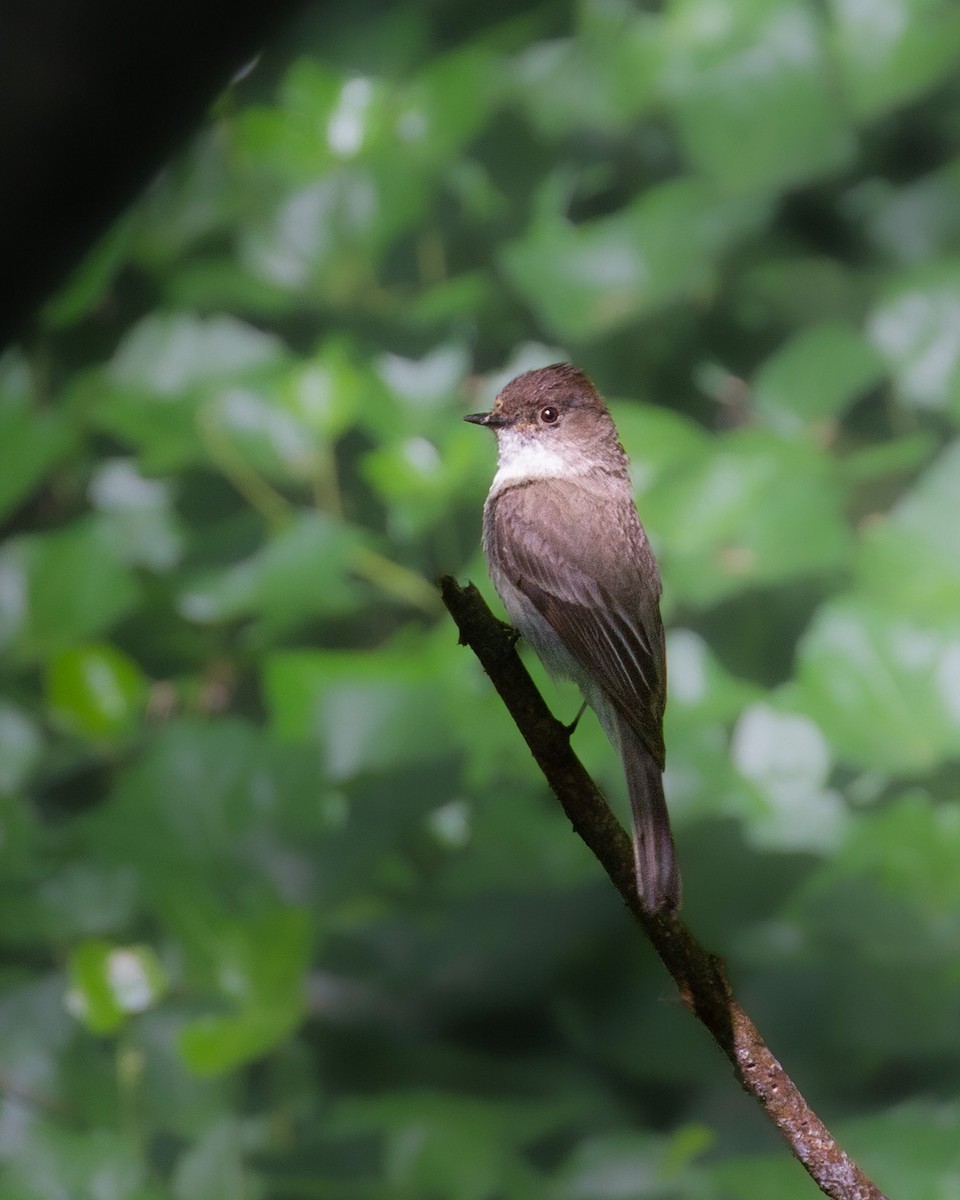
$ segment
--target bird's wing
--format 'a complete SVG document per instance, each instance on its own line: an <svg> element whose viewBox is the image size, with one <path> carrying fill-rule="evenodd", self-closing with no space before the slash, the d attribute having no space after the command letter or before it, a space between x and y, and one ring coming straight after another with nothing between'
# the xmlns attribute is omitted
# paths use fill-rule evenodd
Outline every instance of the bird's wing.
<svg viewBox="0 0 960 1200"><path fill-rule="evenodd" d="M663 630L659 612L659 571L632 504L606 502L573 483L552 479L508 488L496 498L491 530L497 557L510 582L524 594L553 628L572 656L588 670L629 726L634 729L662 769L664 761L662 725L666 688ZM611 542L631 549L610 569Z"/></svg>

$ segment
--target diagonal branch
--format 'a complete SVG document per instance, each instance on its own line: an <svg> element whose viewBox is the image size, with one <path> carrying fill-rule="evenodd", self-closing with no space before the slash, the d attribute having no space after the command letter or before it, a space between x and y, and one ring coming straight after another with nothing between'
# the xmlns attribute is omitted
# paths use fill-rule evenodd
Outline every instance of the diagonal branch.
<svg viewBox="0 0 960 1200"><path fill-rule="evenodd" d="M474 585L462 588L448 575L439 580L443 600L458 626L461 643L473 649L503 700L575 830L598 859L676 983L684 1003L706 1027L731 1063L741 1086L759 1102L822 1192L835 1200L885 1200L883 1194L839 1146L766 1045L749 1017L734 998L722 960L705 949L679 919L644 911L637 896L631 843L629 838L571 748L567 729L551 714L515 651L515 634L492 614Z"/></svg>

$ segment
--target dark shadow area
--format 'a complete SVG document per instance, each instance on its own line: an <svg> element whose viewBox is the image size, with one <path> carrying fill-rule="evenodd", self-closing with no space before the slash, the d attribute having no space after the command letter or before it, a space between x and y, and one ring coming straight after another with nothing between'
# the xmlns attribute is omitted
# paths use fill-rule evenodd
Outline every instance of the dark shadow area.
<svg viewBox="0 0 960 1200"><path fill-rule="evenodd" d="M154 174L203 115L213 98L301 6L301 0L243 0L229 5L210 0L178 0L160 5L130 5L111 0L17 0L4 6L0 54L0 252L4 282L0 313L0 346L25 332L31 313L63 279L70 268Z"/></svg>

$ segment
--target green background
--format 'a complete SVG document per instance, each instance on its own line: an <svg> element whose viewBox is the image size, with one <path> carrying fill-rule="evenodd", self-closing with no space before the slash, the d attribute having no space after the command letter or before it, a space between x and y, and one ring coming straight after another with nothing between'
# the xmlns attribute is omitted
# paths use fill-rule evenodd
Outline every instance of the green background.
<svg viewBox="0 0 960 1200"><path fill-rule="evenodd" d="M663 568L670 677L667 786L684 873L688 922L727 962L739 996L815 1108L890 1196L943 1200L960 1196L960 94L960 10L949 0L678 0L642 8L621 0L490 8L409 2L385 8L311 11L219 100L207 122L40 315L32 336L0 357L0 1197L4 1200L313 1200L432 1200L811 1197L816 1190L736 1083L562 816L472 655L460 649L432 582L443 571L489 588L479 552L480 508L495 464L492 439L462 422L518 370L563 358L579 363L608 398L632 461L639 507ZM585 717L574 744L622 811L619 766L593 720ZM573 718L576 693L544 683L557 714Z"/></svg>

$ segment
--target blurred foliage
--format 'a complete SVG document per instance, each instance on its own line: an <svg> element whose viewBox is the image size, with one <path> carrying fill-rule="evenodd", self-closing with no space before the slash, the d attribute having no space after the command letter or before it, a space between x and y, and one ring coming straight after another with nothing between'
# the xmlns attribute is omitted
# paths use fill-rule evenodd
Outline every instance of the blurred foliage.
<svg viewBox="0 0 960 1200"><path fill-rule="evenodd" d="M663 565L671 669L667 783L686 880L688 920L726 959L747 1007L816 1107L892 1196L952 1197L960 1169L960 178L960 12L950 0L682 0L644 7L623 0L487 9L410 3L314 9L219 101L209 121L39 316L33 337L0 358L0 928L0 1153L3 1200L216 1200L229 1197L433 1200L808 1197L814 1192L688 1015L549 797L515 731L440 607L431 581L442 570L487 584L479 552L480 507L494 466L491 440L460 422L516 370L566 357L583 365L610 399L632 461L640 508ZM619 804L618 765L593 721L582 722L576 746ZM573 715L576 696L550 687L558 713Z"/></svg>

